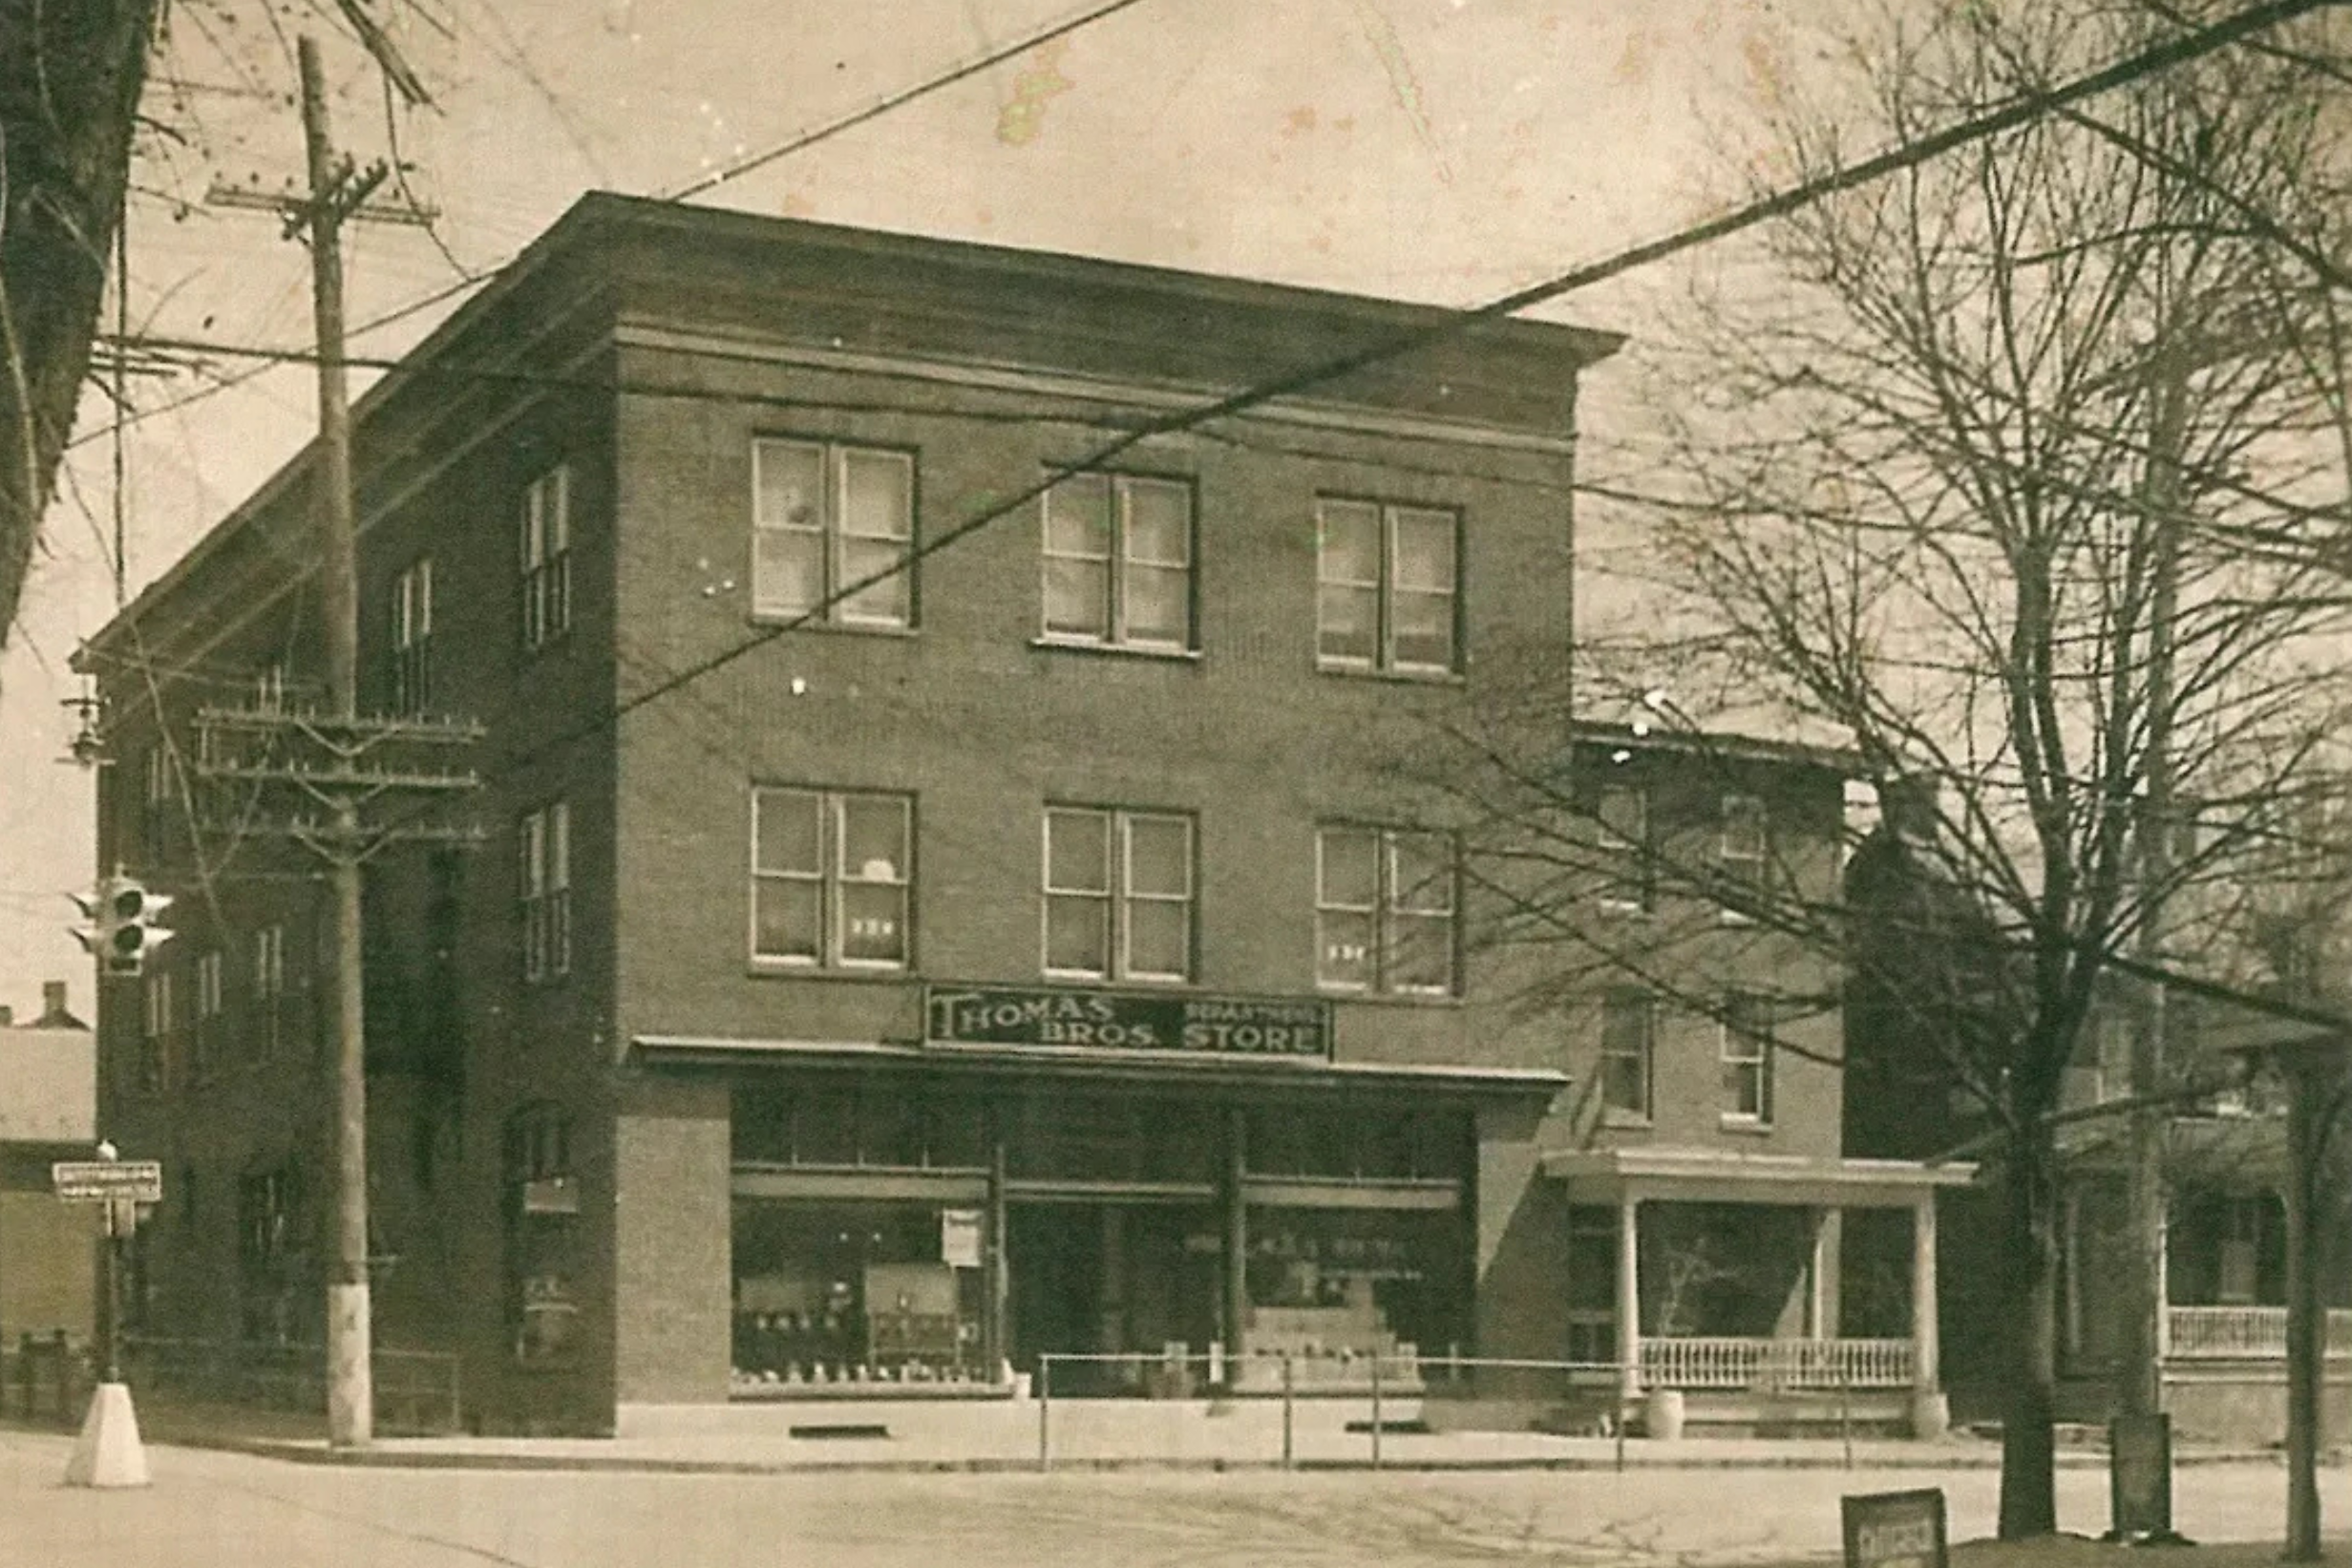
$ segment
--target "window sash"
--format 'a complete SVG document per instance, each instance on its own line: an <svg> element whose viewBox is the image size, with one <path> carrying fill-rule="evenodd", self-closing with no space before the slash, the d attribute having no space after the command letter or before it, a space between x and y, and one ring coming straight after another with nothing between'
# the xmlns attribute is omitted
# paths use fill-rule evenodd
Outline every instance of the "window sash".
<svg viewBox="0 0 2352 1568"><path fill-rule="evenodd" d="M911 625L916 473L912 455L884 448L762 436L752 442L753 496L752 603L755 615L785 616L817 613L834 624L901 627ZM786 493L786 464L800 468L799 479L815 491L792 511L777 517L772 503ZM852 593L848 586L887 568L892 572Z"/></svg>
<svg viewBox="0 0 2352 1568"><path fill-rule="evenodd" d="M1605 786L1600 790L1596 808L1598 848L1613 862L1605 868L1600 900L1607 906L1643 911L1652 909L1655 898L1655 868L1652 863L1648 791L1640 787Z"/></svg>
<svg viewBox="0 0 2352 1568"><path fill-rule="evenodd" d="M568 975L571 942L569 912L569 832L568 802L557 801L525 816L519 825L518 838L524 977L530 984Z"/></svg>
<svg viewBox="0 0 2352 1568"><path fill-rule="evenodd" d="M1194 641L1192 592L1196 521L1193 489L1187 482L1134 475L1090 473L1069 477L1048 487L1042 502L1041 544L1043 633L1048 637L1113 646L1174 650L1189 649ZM1146 514L1155 502L1166 508L1155 527Z"/></svg>
<svg viewBox="0 0 2352 1568"><path fill-rule="evenodd" d="M1656 1024L1656 999L1645 992L1618 990L1603 997L1600 1051L1604 1108L1648 1118L1652 1113Z"/></svg>
<svg viewBox="0 0 2352 1568"><path fill-rule="evenodd" d="M1459 667L1460 514L1454 510L1328 497L1318 498L1318 658L1326 667L1448 674Z"/></svg>
<svg viewBox="0 0 2352 1568"><path fill-rule="evenodd" d="M570 627L568 492L568 465L560 465L533 482L526 490L521 519L521 556L523 627L526 647L538 648Z"/></svg>
<svg viewBox="0 0 2352 1568"><path fill-rule="evenodd" d="M1041 967L1048 976L1182 983L1191 980L1196 961L1194 925L1197 844L1194 819L1182 814L1051 806L1045 812L1041 884ZM1139 875L1138 837L1175 829L1175 858L1165 879L1149 868ZM1067 852L1073 836L1082 835L1094 842L1080 841L1076 855ZM1093 861L1094 843L1102 845L1099 870L1079 862ZM1070 961L1080 951L1091 956L1084 963Z"/></svg>
<svg viewBox="0 0 2352 1568"><path fill-rule="evenodd" d="M1451 995L1456 987L1458 964L1458 852L1451 835L1421 830L1327 824L1317 829L1317 984L1330 989L1420 995ZM1358 859L1352 887L1340 882L1333 869Z"/></svg>
<svg viewBox="0 0 2352 1568"><path fill-rule="evenodd" d="M1725 1015L1719 1024L1720 1052L1727 1103L1722 1114L1730 1119L1769 1125L1773 1117L1772 1094L1774 1021L1769 1000L1745 994L1727 999Z"/></svg>
<svg viewBox="0 0 2352 1568"><path fill-rule="evenodd" d="M859 969L904 969L910 961L913 825L913 797L885 792L843 792L755 785L752 805L751 953L756 963Z"/></svg>

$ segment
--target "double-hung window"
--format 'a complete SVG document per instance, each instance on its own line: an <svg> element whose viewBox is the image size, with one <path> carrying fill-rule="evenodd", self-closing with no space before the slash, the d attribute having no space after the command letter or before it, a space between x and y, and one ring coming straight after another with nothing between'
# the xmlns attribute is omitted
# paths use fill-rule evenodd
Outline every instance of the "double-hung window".
<svg viewBox="0 0 2352 1568"><path fill-rule="evenodd" d="M1046 811L1043 877L1043 968L1055 977L1185 982L1193 978L1194 869L1194 819L1184 815L1052 805Z"/></svg>
<svg viewBox="0 0 2352 1568"><path fill-rule="evenodd" d="M190 1054L192 1076L199 1080L208 1077L216 1065L224 1010L222 954L217 948L201 954L196 963L196 1015Z"/></svg>
<svg viewBox="0 0 2352 1568"><path fill-rule="evenodd" d="M568 465L558 465L528 485L523 495L519 519L519 559L523 643L527 650L538 650L568 630L571 621L571 593Z"/></svg>
<svg viewBox="0 0 2352 1568"><path fill-rule="evenodd" d="M1733 993L1725 999L1723 1015L1719 1025L1723 1093L1722 1119L1727 1122L1754 1126L1769 1126L1773 1118L1773 1088L1775 1007L1771 998L1752 993Z"/></svg>
<svg viewBox="0 0 2352 1568"><path fill-rule="evenodd" d="M848 968L902 969L910 963L912 798L901 794L843 792L765 786L753 788L752 854L752 955L755 960Z"/></svg>
<svg viewBox="0 0 2352 1568"><path fill-rule="evenodd" d="M170 1069L170 1038L174 1025L172 974L168 970L147 974L144 983L144 1012L138 1075L139 1087L148 1093L160 1093L168 1087Z"/></svg>
<svg viewBox="0 0 2352 1568"><path fill-rule="evenodd" d="M906 627L913 623L914 457L903 452L802 440L761 438L753 443L754 532L752 592L753 614L764 617L813 616L842 626Z"/></svg>
<svg viewBox="0 0 2352 1568"><path fill-rule="evenodd" d="M1603 858L1600 901L1604 908L1645 913L1654 907L1656 879L1647 791L1638 786L1604 786L1600 792L1596 807L1600 854Z"/></svg>
<svg viewBox="0 0 2352 1568"><path fill-rule="evenodd" d="M569 803L558 800L524 816L518 824L519 872L524 978L527 983L540 983L568 975L571 953L571 929L569 901Z"/></svg>
<svg viewBox="0 0 2352 1568"><path fill-rule="evenodd" d="M1043 558L1044 634L1049 639L1170 652L1186 650L1193 646L1192 579L1194 515L1192 488L1183 482L1120 474L1089 473L1069 477L1050 487L1044 499Z"/></svg>
<svg viewBox="0 0 2352 1568"><path fill-rule="evenodd" d="M1330 825L1319 829L1317 842L1317 971L1319 985L1335 989L1429 995L1450 994L1454 988L1456 940L1456 861L1451 837L1441 833L1352 825Z"/></svg>
<svg viewBox="0 0 2352 1568"><path fill-rule="evenodd" d="M392 698L394 713L414 717L426 711L433 701L433 674L430 649L434 619L433 564L430 557L420 557L393 579L390 607L392 641Z"/></svg>
<svg viewBox="0 0 2352 1568"><path fill-rule="evenodd" d="M1412 673L1449 673L1460 668L1456 587L1461 519L1454 511L1325 497L1317 502L1318 569L1318 657L1328 667Z"/></svg>
<svg viewBox="0 0 2352 1568"><path fill-rule="evenodd" d="M252 987L256 1047L264 1056L274 1054L279 1046L281 1006L285 988L285 927L279 923L260 928L254 939Z"/></svg>
<svg viewBox="0 0 2352 1568"><path fill-rule="evenodd" d="M1756 795L1737 794L1723 796L1718 865L1725 888L1724 919L1728 922L1747 922L1768 890L1770 838L1766 802Z"/></svg>
<svg viewBox="0 0 2352 1568"><path fill-rule="evenodd" d="M1634 987L1614 987L1601 998L1600 1083L1604 1111L1629 1119L1648 1120L1652 1114L1653 1067L1657 1006L1654 995Z"/></svg>

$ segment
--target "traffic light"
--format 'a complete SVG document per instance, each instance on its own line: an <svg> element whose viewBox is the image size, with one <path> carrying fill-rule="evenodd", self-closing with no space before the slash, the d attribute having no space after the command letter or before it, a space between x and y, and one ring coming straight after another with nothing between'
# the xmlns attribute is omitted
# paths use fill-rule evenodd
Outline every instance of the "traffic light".
<svg viewBox="0 0 2352 1568"><path fill-rule="evenodd" d="M102 976L137 977L142 973L146 954L174 935L157 921L174 901L170 896L152 892L135 879L117 876L104 879L92 895L72 895L90 925L73 928L73 934L96 957Z"/></svg>

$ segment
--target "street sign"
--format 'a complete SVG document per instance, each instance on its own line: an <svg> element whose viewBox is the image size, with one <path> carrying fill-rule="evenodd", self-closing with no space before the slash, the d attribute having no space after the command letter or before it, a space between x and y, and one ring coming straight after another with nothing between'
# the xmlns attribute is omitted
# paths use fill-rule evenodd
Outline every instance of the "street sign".
<svg viewBox="0 0 2352 1568"><path fill-rule="evenodd" d="M1845 1568L1946 1568L1947 1553L1944 1497L1939 1488L1846 1496L1841 1499Z"/></svg>
<svg viewBox="0 0 2352 1568"><path fill-rule="evenodd" d="M52 1173L55 1197L70 1201L97 1201L119 1200L157 1203L162 1200L162 1168L159 1161L100 1160L53 1162Z"/></svg>

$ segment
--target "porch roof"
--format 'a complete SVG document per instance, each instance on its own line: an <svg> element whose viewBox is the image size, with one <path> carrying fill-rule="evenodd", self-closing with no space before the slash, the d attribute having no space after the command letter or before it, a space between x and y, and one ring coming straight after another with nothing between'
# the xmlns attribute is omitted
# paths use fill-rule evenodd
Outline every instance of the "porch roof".
<svg viewBox="0 0 2352 1568"><path fill-rule="evenodd" d="M1002 1047L641 1034L632 1039L639 1055L649 1062L681 1067L763 1066L828 1070L923 1070L1000 1077L1021 1076L1314 1090L1354 1086L1473 1094L1550 1098L1569 1085L1568 1076L1557 1070L1430 1064L1046 1047Z"/></svg>
<svg viewBox="0 0 2352 1568"><path fill-rule="evenodd" d="M1694 1147L1632 1146L1608 1149L1547 1151L1540 1158L1544 1175L1565 1182L1573 1198L1597 1201L1660 1200L1802 1205L1853 1208L1914 1206L1938 1189L1969 1185L1977 1174L1976 1164L1734 1152Z"/></svg>

